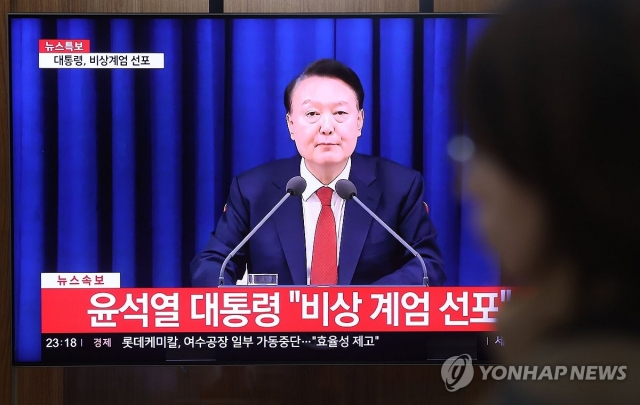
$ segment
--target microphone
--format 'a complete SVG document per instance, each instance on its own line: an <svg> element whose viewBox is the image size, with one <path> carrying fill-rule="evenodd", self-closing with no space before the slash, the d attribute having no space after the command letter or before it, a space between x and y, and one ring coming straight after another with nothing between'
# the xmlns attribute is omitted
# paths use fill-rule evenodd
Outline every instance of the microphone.
<svg viewBox="0 0 640 405"><path fill-rule="evenodd" d="M401 237L394 231L381 219L367 207L361 201L357 196L357 191L355 186L350 180L343 179L336 182L336 191L339 196L345 200L349 200L353 199L355 201L373 218L392 235L408 250L418 259L422 267L423 273L423 285L427 287L429 286L429 280L425 262L419 253L414 249Z"/></svg>
<svg viewBox="0 0 640 405"><path fill-rule="evenodd" d="M306 190L306 181L300 176L295 176L288 181L286 187L286 193L280 200L266 215L243 240L239 243L235 249L233 249L225 259L221 267L219 277L219 284L220 286L224 285L224 272L229 261L263 225L290 196L300 196Z"/></svg>

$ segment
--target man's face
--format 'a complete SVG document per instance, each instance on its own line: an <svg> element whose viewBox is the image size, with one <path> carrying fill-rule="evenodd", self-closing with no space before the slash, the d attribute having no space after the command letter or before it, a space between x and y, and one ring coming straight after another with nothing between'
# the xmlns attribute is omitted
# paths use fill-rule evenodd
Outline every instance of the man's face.
<svg viewBox="0 0 640 405"><path fill-rule="evenodd" d="M291 137L295 142L298 152L307 161L308 166L325 167L344 164L354 151L363 125L364 114L363 110L359 110L355 92L341 80L332 78L312 76L301 81L293 90L291 112L287 116L287 122Z"/></svg>

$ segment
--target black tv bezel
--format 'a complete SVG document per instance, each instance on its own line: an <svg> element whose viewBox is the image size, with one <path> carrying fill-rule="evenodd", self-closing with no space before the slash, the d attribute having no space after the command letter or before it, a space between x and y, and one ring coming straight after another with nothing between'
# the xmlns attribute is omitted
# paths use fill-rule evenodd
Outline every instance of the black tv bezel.
<svg viewBox="0 0 640 405"><path fill-rule="evenodd" d="M354 361L341 362L305 360L299 361L255 361L211 362L173 361L164 363L139 361L126 363L105 361L99 362L49 362L45 361L29 362L16 360L15 340L14 263L14 233L13 229L14 209L13 193L14 189L13 122L13 90L11 57L12 53L11 28L12 20L20 18L74 18L111 19L116 18L153 19L222 19L226 20L241 19L316 19L320 18L337 19L370 19L403 18L417 20L437 18L491 18L497 16L497 13L482 12L448 12L444 13L428 12L345 12L283 13L277 12L259 13L110 13L10 12L6 14L7 21L8 105L9 143L9 155L10 177L9 181L11 205L11 216L9 220L10 244L10 272L9 276L11 305L10 309L11 325L10 338L12 367L65 367L88 366L126 366L124 367L151 365L157 366L214 365L377 365L416 365L441 364L444 359L409 361ZM482 347L479 342L486 339L491 341L497 336L497 332L391 332L433 336L440 335L446 337L447 334L464 335L475 337L478 343L476 364L494 364L490 347Z"/></svg>

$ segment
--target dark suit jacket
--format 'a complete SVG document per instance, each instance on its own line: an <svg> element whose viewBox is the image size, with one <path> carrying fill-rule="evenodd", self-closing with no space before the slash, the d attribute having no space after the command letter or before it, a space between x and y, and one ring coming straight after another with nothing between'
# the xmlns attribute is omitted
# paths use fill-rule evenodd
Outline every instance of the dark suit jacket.
<svg viewBox="0 0 640 405"><path fill-rule="evenodd" d="M356 186L360 200L379 216L425 258L431 287L442 285L445 279L440 250L436 243L436 232L423 201L423 182L420 173L388 160L354 153L349 178ZM192 286L217 286L221 264L225 258L285 194L285 186L290 178L299 175L300 156L271 162L248 171L234 178L225 210L205 249L191 262ZM338 285L402 285L421 284L423 276L419 261L374 220L354 201L346 201L339 258ZM306 285L306 255L302 204L299 197L290 197L236 255L228 264L225 275L225 285L232 284L243 276L246 264L250 273L277 273L279 285Z"/></svg>

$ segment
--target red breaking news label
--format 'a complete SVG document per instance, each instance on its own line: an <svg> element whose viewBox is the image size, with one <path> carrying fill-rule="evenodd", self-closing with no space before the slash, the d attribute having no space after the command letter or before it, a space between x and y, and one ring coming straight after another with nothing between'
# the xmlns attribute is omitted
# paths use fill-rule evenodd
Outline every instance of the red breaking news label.
<svg viewBox="0 0 640 405"><path fill-rule="evenodd" d="M507 287L347 287L293 287L168 288L60 289L42 288L42 333L151 332L308 332L314 331L341 332L452 331L494 331L500 304L510 299L511 289Z"/></svg>
<svg viewBox="0 0 640 405"><path fill-rule="evenodd" d="M39 39L39 53L90 53L90 40L82 39Z"/></svg>

